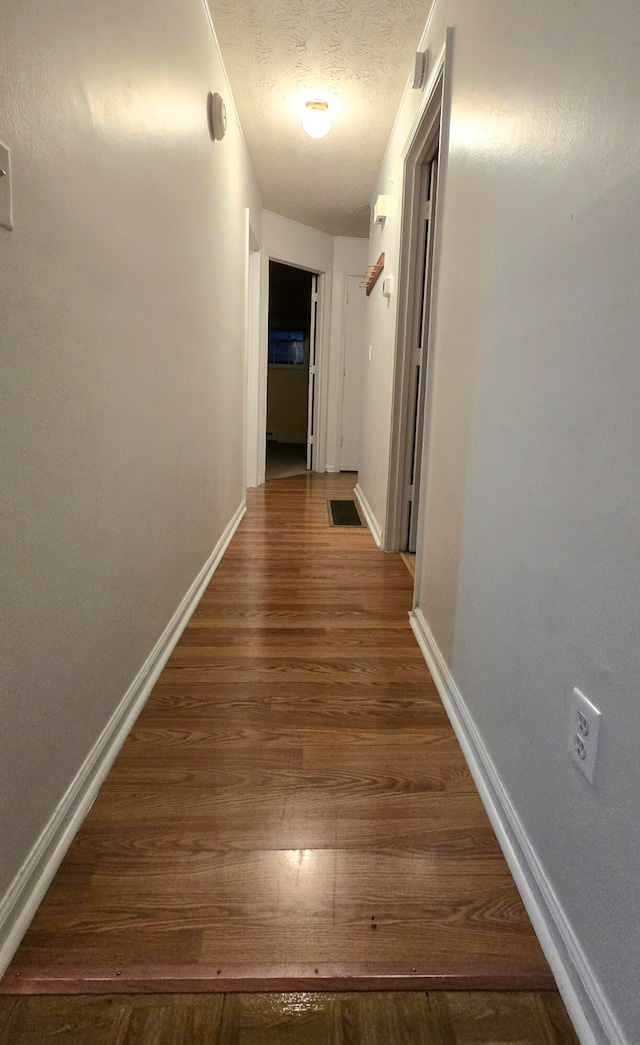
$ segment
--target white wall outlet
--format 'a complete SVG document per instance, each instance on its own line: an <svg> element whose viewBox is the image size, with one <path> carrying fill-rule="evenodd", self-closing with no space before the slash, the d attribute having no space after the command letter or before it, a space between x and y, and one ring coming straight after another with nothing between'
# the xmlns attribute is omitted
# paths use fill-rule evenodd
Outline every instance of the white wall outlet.
<svg viewBox="0 0 640 1045"><path fill-rule="evenodd" d="M581 691L575 688L573 694L569 726L569 739L568 748L571 756L579 768L589 781L593 783L594 774L597 755L601 718L601 713L584 695Z"/></svg>

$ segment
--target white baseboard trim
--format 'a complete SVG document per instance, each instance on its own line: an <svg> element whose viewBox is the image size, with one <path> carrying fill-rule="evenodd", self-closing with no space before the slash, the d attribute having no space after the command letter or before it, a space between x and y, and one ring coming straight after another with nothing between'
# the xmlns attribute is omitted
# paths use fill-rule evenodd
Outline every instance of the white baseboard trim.
<svg viewBox="0 0 640 1045"><path fill-rule="evenodd" d="M354 488L354 493L366 522L377 546L381 549L383 542L383 538L382 531L377 521L369 503L358 482Z"/></svg>
<svg viewBox="0 0 640 1045"><path fill-rule="evenodd" d="M0 903L0 977L6 970L74 837L94 802L101 786L153 687L222 558L246 510L246 504L243 500L226 528L209 558L193 582L168 624L93 746L68 789Z"/></svg>
<svg viewBox="0 0 640 1045"><path fill-rule="evenodd" d="M421 610L417 608L410 615L410 622L452 724L493 827L582 1045L629 1045L609 1005L555 893L547 879L541 864L490 755Z"/></svg>

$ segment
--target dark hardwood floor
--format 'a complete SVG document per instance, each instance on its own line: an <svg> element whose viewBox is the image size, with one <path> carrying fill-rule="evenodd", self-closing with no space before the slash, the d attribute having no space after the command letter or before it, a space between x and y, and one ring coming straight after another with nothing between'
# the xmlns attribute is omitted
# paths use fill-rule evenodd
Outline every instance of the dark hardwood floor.
<svg viewBox="0 0 640 1045"><path fill-rule="evenodd" d="M0 1045L147 1045L498 1045L579 1045L558 995L529 993L362 992L347 994L241 994L81 997L0 997Z"/></svg>
<svg viewBox="0 0 640 1045"><path fill-rule="evenodd" d="M349 496L355 477L308 475L273 481L249 496L249 511L66 857L0 987L3 993L185 991L386 988L553 989L551 975L408 623L413 581L401 559L377 550L367 530L331 528L328 523L326 497ZM223 1018L220 1042L258 1040L251 1030L225 1037ZM557 1004L526 995L526 1012ZM426 994L397 1005L425 1007ZM463 1005L446 994L445 1009ZM349 1034L340 1041L369 1041ZM214 998L205 1012L218 1012Z"/></svg>

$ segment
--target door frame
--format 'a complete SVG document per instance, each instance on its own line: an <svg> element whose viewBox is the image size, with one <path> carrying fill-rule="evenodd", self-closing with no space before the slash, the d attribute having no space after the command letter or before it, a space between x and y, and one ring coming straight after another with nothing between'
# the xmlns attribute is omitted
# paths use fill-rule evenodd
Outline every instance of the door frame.
<svg viewBox="0 0 640 1045"><path fill-rule="evenodd" d="M307 471L313 470L317 455L317 448L316 444L317 428L316 403L319 391L318 372L318 323L320 311L319 288L319 278L317 274L313 274L311 284L311 298L309 340L309 355L307 397L307 422L306 461Z"/></svg>
<svg viewBox="0 0 640 1045"><path fill-rule="evenodd" d="M248 364L250 377L247 386L247 486L251 488L261 486L266 481L266 439L267 417L269 282L269 263L273 261L309 272L318 278L317 324L316 329L316 380L314 410L314 455L313 472L325 472L327 417L327 371L328 341L331 275L331 270L323 272L294 260L268 251L263 241L263 248L260 253L260 289L256 336L250 340Z"/></svg>
<svg viewBox="0 0 640 1045"><path fill-rule="evenodd" d="M419 291L423 265L419 250L421 235L419 224L421 175L424 162L437 145L439 152L438 190L433 221L433 259L426 359L424 363L425 397L422 455L418 466L421 478L418 515L422 516L425 495L434 357L433 347L436 318L437 281L441 252L440 233L448 150L453 30L447 29L445 44L433 67L424 95L424 99L416 116L403 151L403 194L401 215L399 272L398 283L399 296L396 329L388 487L385 526L385 551L396 552L406 549L408 522L407 451L410 425L410 405L414 363L413 344L415 304ZM421 541L418 533L418 556Z"/></svg>
<svg viewBox="0 0 640 1045"><path fill-rule="evenodd" d="M257 426L258 422L259 372L256 362L260 352L261 260L261 242L251 223L249 209L246 211L246 229L247 243L245 321L245 487L258 486L257 478L259 470Z"/></svg>
<svg viewBox="0 0 640 1045"><path fill-rule="evenodd" d="M429 326L431 310L431 292L433 268L434 225L437 200L439 128L438 121L437 131L427 149L420 170L420 199L421 209L419 217L420 233L418 240L418 254L416 258L416 275L419 279L413 304L411 330L411 346L418 351L413 358L408 392L410 408L406 417L405 474L403 508L403 520L406 545L402 550L415 553L417 544L422 452L426 419L426 409L427 366L429 351Z"/></svg>

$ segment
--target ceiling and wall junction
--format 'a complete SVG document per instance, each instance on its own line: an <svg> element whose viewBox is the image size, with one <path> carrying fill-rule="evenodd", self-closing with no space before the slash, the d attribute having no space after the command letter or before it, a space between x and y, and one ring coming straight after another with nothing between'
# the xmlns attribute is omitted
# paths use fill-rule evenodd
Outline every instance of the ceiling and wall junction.
<svg viewBox="0 0 640 1045"><path fill-rule="evenodd" d="M266 209L334 235L368 237L369 227L369 202L375 180L431 3L427 0L350 0L225 0L208 0L257 180ZM332 130L325 139L315 140L304 134L296 101L302 93L317 89L337 100Z"/></svg>

